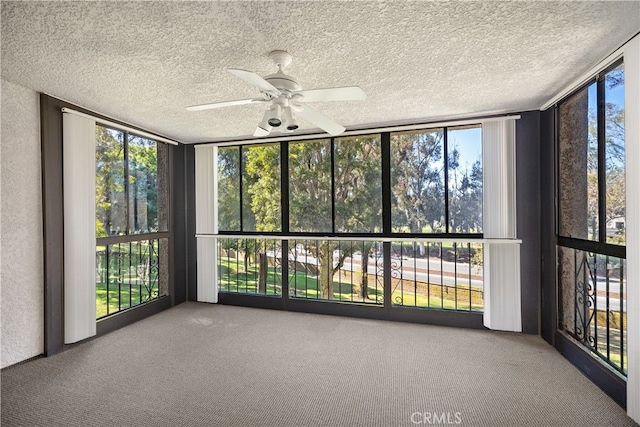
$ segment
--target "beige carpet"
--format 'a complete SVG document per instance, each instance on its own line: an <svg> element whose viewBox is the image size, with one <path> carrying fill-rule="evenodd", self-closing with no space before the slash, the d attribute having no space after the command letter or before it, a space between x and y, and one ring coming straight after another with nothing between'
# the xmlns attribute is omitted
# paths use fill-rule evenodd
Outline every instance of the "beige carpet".
<svg viewBox="0 0 640 427"><path fill-rule="evenodd" d="M636 426L626 413L539 337L514 334L296 313L193 303L186 303L105 336L90 341L51 358L40 358L2 371L2 426L387 426L392 427L427 425L499 426Z"/></svg>

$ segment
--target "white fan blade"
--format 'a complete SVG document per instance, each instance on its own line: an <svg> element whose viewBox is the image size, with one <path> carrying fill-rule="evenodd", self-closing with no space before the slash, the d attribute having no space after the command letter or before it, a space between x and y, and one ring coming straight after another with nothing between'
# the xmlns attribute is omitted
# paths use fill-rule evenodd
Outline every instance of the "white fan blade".
<svg viewBox="0 0 640 427"><path fill-rule="evenodd" d="M282 95L280 91L264 79L255 73L250 71L240 69L228 68L227 70L231 73L240 78L244 80L248 83L258 88L261 92L265 92L271 94L275 97Z"/></svg>
<svg viewBox="0 0 640 427"><path fill-rule="evenodd" d="M301 110L297 111L296 109L296 114L300 117L317 126L333 136L338 135L345 131L345 128L334 121L328 117L317 111L307 106L303 106Z"/></svg>
<svg viewBox="0 0 640 427"><path fill-rule="evenodd" d="M268 136L270 133L271 132L267 130L259 126L258 126L255 131L253 135L253 136L257 137L261 137Z"/></svg>
<svg viewBox="0 0 640 427"><path fill-rule="evenodd" d="M228 101L219 102L215 103L198 105L186 107L186 110L191 111L199 111L218 108L255 103L267 102L266 100L259 98L255 99L247 99Z"/></svg>
<svg viewBox="0 0 640 427"><path fill-rule="evenodd" d="M366 100L366 94L359 86L352 86L350 87L329 88L323 89L303 90L294 92L294 94L300 94L304 96L301 102L315 102L338 101Z"/></svg>

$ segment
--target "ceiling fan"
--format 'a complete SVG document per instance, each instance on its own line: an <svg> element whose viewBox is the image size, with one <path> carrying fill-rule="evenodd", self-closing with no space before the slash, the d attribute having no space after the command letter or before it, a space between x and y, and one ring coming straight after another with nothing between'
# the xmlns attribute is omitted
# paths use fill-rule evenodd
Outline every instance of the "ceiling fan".
<svg viewBox="0 0 640 427"><path fill-rule="evenodd" d="M259 89L261 96L257 98L219 102L187 107L187 111L198 111L224 107L256 103L262 103L271 104L265 112L261 121L255 131L253 136L260 137L269 135L273 129L278 129L284 133L290 133L299 128L297 117L304 119L332 135L338 135L345 131L344 127L318 111L305 104L311 102L343 101L362 100L366 99L366 93L358 86L303 90L297 79L284 73L283 69L291 63L292 57L288 52L280 50L269 52L269 56L278 67L278 71L263 78L255 73L247 70L231 68L226 69L231 73Z"/></svg>

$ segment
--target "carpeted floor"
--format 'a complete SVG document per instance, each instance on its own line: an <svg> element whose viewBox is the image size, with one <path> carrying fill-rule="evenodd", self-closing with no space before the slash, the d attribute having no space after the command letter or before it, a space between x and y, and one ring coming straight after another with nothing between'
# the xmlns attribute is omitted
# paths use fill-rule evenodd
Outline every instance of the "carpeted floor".
<svg viewBox="0 0 640 427"><path fill-rule="evenodd" d="M5 369L1 374L2 426L371 426L465 425L471 426L636 426L626 413L539 337L504 333L194 303L187 303L49 358L41 358Z"/></svg>

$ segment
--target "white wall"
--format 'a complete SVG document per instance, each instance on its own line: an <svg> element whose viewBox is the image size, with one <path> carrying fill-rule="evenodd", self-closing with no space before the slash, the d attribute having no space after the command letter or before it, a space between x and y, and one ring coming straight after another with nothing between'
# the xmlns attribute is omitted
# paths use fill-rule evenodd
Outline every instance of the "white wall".
<svg viewBox="0 0 640 427"><path fill-rule="evenodd" d="M0 356L0 367L5 367L43 353L44 342L43 283L43 249L40 130L39 94L33 90L2 80L1 85L1 110L0 157L1 161L0 188L1 203L0 208L0 321L1 325Z"/></svg>

